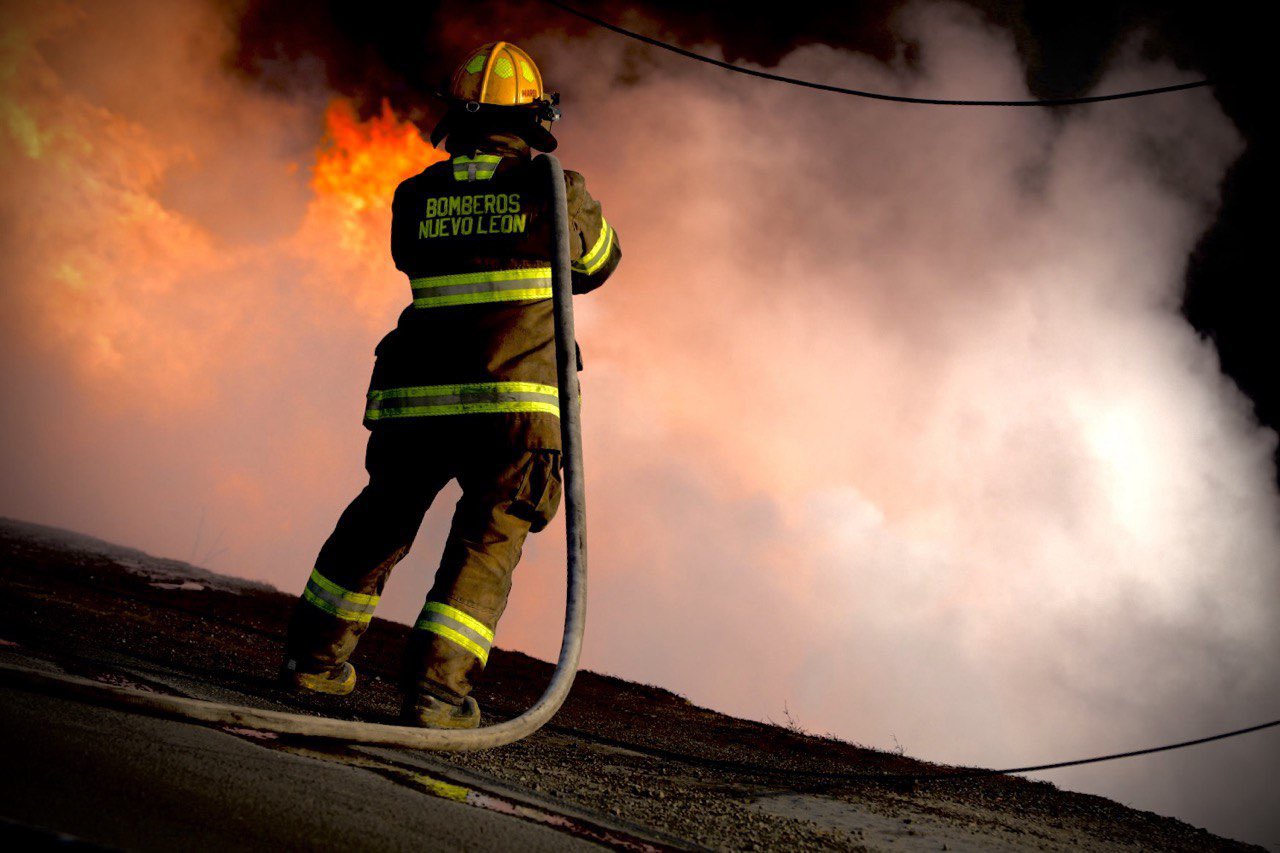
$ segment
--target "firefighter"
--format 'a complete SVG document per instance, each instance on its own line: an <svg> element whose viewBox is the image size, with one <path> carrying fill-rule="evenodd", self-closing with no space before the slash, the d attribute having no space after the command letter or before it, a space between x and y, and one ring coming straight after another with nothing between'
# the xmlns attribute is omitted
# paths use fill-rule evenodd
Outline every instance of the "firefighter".
<svg viewBox="0 0 1280 853"><path fill-rule="evenodd" d="M394 194L391 248L395 265L408 276L413 300L378 346L363 422L371 432L364 461L370 482L343 513L322 549L290 622L281 679L294 690L343 695L355 688L356 673L348 659L371 618L390 571L408 553L429 504L446 484L456 478L462 489L433 585L412 631L403 663L404 723L437 728L471 728L479 724L480 710L470 693L488 658L527 534L546 528L561 502L560 433L550 265L553 223L545 175L531 166L531 150L554 151L551 123L559 117L558 95L545 92L539 70L529 55L511 43L498 42L479 47L455 73L446 95L448 110L430 137L451 156L401 183ZM574 294L599 288L621 261L620 241L578 173L565 170Z"/></svg>

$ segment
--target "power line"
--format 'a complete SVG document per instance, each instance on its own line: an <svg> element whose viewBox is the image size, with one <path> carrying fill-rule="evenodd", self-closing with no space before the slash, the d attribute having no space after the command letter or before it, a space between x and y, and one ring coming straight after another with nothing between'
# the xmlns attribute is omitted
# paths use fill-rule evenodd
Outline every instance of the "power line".
<svg viewBox="0 0 1280 853"><path fill-rule="evenodd" d="M681 56L738 73L812 89L871 99L901 103L948 106L1034 107L1052 107L1085 104L1136 98L1209 86L1212 82L1207 79L1167 86L1100 95L1036 100L970 100L921 98L887 94L837 86L799 79L743 67L702 55L658 39L629 30L555 0L543 1L567 13L623 36L672 52Z"/></svg>
<svg viewBox="0 0 1280 853"><path fill-rule="evenodd" d="M1270 728L1280 726L1280 719L1248 727L1185 741L1148 748L1087 758L1036 765L996 770L984 770L964 771L952 774L918 774L912 778L923 780L938 780L956 778L970 778L982 776L1018 774L1077 766L1116 760L1174 750L1234 737Z"/></svg>
<svg viewBox="0 0 1280 853"><path fill-rule="evenodd" d="M761 775L820 780L815 789L826 789L843 782L882 782L897 783L953 781L1027 773L1117 760L1179 749L1234 737L1280 726L1280 718L1269 722L1185 741L1148 748L1079 759L1004 769L980 769L927 773L887 773L814 770L792 767L782 768L756 763L706 757L644 745L587 732L579 729L552 724L549 728L587 739L626 748L653 756L686 764Z"/></svg>

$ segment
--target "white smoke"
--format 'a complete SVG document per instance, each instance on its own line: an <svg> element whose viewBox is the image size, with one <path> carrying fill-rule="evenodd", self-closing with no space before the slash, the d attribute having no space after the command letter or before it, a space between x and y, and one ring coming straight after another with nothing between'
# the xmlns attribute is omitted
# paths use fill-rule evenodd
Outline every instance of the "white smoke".
<svg viewBox="0 0 1280 853"><path fill-rule="evenodd" d="M1206 90L1065 110L927 108L867 102L749 79L633 47L603 34L526 43L566 94L561 157L584 175L623 239L624 265L604 290L580 300L593 576L587 665L672 688L722 711L777 719L785 703L806 728L935 760L1004 766L1176 740L1276 716L1280 534L1270 455L1275 442L1177 311L1187 255L1215 214L1219 181L1242 143ZM315 221L305 174L322 129L323 97L290 101L231 78L221 62L234 36L209 5L99 4L24 12L5 48L3 162L0 220L6 223L0 385L14 405L2 411L0 513L67 526L164 554L186 558L201 514L232 550L214 567L299 590L322 539L361 481L360 404L375 342L409 292L376 241L357 259ZM1271 735L1049 777L1237 836L1269 841L1279 830L1272 802L1280 740ZM1028 97L1011 40L957 6L909 6L894 25L920 48L915 67L814 45L786 56L780 73L873 89L943 97ZM562 553L555 530L531 541L498 643L550 656L559 635ZM408 620L417 611L448 520L446 495L384 595L383 615ZM1100 90L1160 85L1189 75L1134 49L1115 60Z"/></svg>
<svg viewBox="0 0 1280 853"><path fill-rule="evenodd" d="M589 664L681 690L697 701L751 716L779 718L784 702L811 729L939 760L1009 766L1151 745L1272 718L1279 693L1280 513L1269 460L1277 437L1253 422L1247 400L1220 375L1216 354L1177 314L1188 253L1215 215L1219 182L1242 143L1207 91L1062 110L926 108L872 103L751 80L647 52L639 82L621 72L637 59L608 35L593 41L535 45L553 60L549 78L572 81L563 155L604 201L627 253L617 280L582 306L595 587ZM847 51L808 46L784 58L779 73L838 84L937 97L1029 98L1010 39L957 6L913 5L897 19L903 37L920 44L920 68L886 67ZM1278 825L1268 803L1280 741L1266 733L1249 744L1059 773L1049 778L1253 838L1273 838ZM1104 92L1187 79L1172 63L1141 58L1135 41L1098 84Z"/></svg>

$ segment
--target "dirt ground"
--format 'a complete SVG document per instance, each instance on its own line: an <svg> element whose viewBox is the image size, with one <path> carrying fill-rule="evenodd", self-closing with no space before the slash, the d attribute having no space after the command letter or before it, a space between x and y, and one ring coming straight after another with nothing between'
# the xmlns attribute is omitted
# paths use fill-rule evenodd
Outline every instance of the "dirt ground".
<svg viewBox="0 0 1280 853"><path fill-rule="evenodd" d="M846 850L1257 850L1165 817L1014 777L912 779L964 771L709 711L663 689L583 671L562 711L546 729L518 744L486 752L445 755L238 734L263 748L353 766L414 786L419 791L542 823L590 842L625 849ZM399 703L394 668L409 628L375 618L353 660L363 680L355 695L338 699L298 699L274 687L284 626L294 598L266 587L61 531L0 519L0 647L60 671L205 698L229 697L259 705L369 721L394 722ZM535 700L550 677L551 665L518 653L495 650L477 697L489 722L513 716Z"/></svg>

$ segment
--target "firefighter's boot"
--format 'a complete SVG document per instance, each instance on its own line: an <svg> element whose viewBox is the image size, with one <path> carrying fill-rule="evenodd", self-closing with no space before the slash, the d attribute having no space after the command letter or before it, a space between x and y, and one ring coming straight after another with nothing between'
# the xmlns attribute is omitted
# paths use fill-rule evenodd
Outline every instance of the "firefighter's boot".
<svg viewBox="0 0 1280 853"><path fill-rule="evenodd" d="M345 662L335 669L312 673L298 671L296 661L289 660L281 670L281 681L286 687L297 691L342 696L350 694L354 689L357 679L355 668L351 663Z"/></svg>
<svg viewBox="0 0 1280 853"><path fill-rule="evenodd" d="M469 696L464 698L460 704L456 705L444 701L428 694L422 694L418 696L407 698L403 706L401 716L402 722L407 725L436 729L472 729L478 727L480 720L480 711L476 700Z"/></svg>

